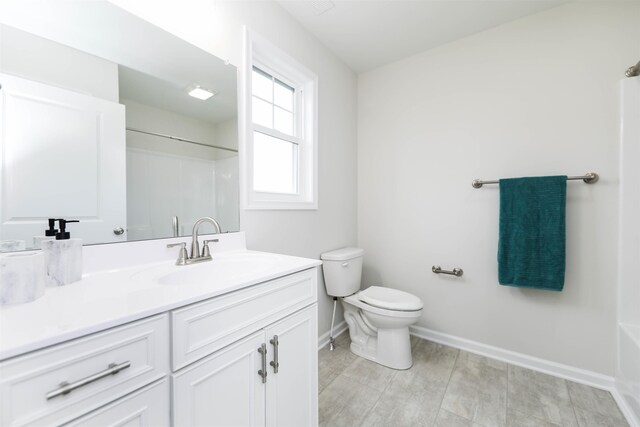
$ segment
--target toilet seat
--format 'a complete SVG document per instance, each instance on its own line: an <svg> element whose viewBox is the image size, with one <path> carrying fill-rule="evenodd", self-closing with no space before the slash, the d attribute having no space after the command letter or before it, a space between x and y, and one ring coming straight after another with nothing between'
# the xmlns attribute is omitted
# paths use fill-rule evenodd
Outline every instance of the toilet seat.
<svg viewBox="0 0 640 427"><path fill-rule="evenodd" d="M356 294L345 297L342 297L343 301L356 307L366 312L380 315L398 318L414 318L422 313L422 309L410 311L394 310L383 308L377 307L373 305L367 303L361 300L357 292Z"/></svg>
<svg viewBox="0 0 640 427"><path fill-rule="evenodd" d="M416 296L406 292L395 289L377 286L372 286L355 294L359 300L372 306L388 310L401 311L417 311L423 309L423 302Z"/></svg>

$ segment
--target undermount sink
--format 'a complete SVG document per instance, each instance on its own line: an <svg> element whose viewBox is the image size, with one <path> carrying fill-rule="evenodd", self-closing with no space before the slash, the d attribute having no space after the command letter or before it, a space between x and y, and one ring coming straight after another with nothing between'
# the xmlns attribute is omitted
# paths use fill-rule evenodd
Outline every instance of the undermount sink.
<svg viewBox="0 0 640 427"><path fill-rule="evenodd" d="M202 285L241 280L265 274L277 264L277 258L268 254L244 253L216 256L210 261L185 266L165 265L150 268L134 275L138 278L151 280L157 284L175 286Z"/></svg>

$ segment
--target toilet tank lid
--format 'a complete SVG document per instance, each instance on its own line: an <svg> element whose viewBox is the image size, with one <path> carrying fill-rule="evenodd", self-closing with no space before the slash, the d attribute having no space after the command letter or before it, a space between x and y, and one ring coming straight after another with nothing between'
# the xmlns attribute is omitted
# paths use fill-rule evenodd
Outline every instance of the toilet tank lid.
<svg viewBox="0 0 640 427"><path fill-rule="evenodd" d="M321 254L321 259L329 261L343 261L363 256L364 254L364 250L360 248L347 247L335 250Z"/></svg>

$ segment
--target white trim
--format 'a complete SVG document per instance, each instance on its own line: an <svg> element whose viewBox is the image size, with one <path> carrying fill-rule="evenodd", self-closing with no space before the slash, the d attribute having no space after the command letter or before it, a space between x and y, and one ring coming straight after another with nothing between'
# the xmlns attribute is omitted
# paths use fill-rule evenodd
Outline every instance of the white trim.
<svg viewBox="0 0 640 427"><path fill-rule="evenodd" d="M614 381L613 377L543 359L470 340L439 332L418 326L410 326L410 333L418 337L480 355L558 377L594 387L610 391L614 390Z"/></svg>
<svg viewBox="0 0 640 427"><path fill-rule="evenodd" d="M282 140L289 142L296 145L300 145L302 141L300 138L290 135L284 133L275 129L271 129L262 125L257 124L253 124L253 131L260 133Z"/></svg>
<svg viewBox="0 0 640 427"><path fill-rule="evenodd" d="M618 255L618 271L616 309L617 316L616 339L616 389L612 393L631 426L640 427L640 409L637 402L639 397L635 396L636 401L632 404L629 399L633 399L633 390L626 394L623 390L627 388L624 383L632 378L626 378L621 366L630 356L623 349L622 336L626 322L633 321L633 311L636 307L630 307L627 300L634 301L633 294L626 286L639 286L635 276L638 254L640 250L638 239L629 237L638 235L637 216L640 211L640 199L636 192L636 184L640 176L637 167L637 160L640 153L640 127L637 121L637 117L640 110L640 102L637 97L640 92L640 77L634 78L625 78L620 81L619 93L620 135L619 166L619 178Z"/></svg>
<svg viewBox="0 0 640 427"><path fill-rule="evenodd" d="M344 320L334 327L334 338L336 338L346 331L348 330L348 324ZM330 331L328 331L318 337L318 351L325 347L329 342L330 335Z"/></svg>
<svg viewBox="0 0 640 427"><path fill-rule="evenodd" d="M318 210L318 76L244 25L243 30L243 55L240 69L239 90L239 150L240 172L240 195L242 210ZM298 190L297 194L284 194L257 192L253 190L252 143L254 126L251 119L251 76L254 61L261 67L271 70L274 66L278 72L273 75L285 83L295 82L296 94L304 93L302 107L306 122L301 128L304 135L299 135L299 146Z"/></svg>
<svg viewBox="0 0 640 427"><path fill-rule="evenodd" d="M620 393L616 387L614 387L608 391L610 391L619 408L625 417L627 421L630 425L630 427L640 427L640 418L637 417L626 398Z"/></svg>

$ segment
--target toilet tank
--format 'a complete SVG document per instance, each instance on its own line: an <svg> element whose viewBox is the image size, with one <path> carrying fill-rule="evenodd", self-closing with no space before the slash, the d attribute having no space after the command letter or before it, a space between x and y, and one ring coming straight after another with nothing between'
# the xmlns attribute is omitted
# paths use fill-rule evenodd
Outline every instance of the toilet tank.
<svg viewBox="0 0 640 427"><path fill-rule="evenodd" d="M360 289L364 250L359 248L343 248L321 254L321 259L323 262L323 271L326 289L329 296L342 297L354 294Z"/></svg>

